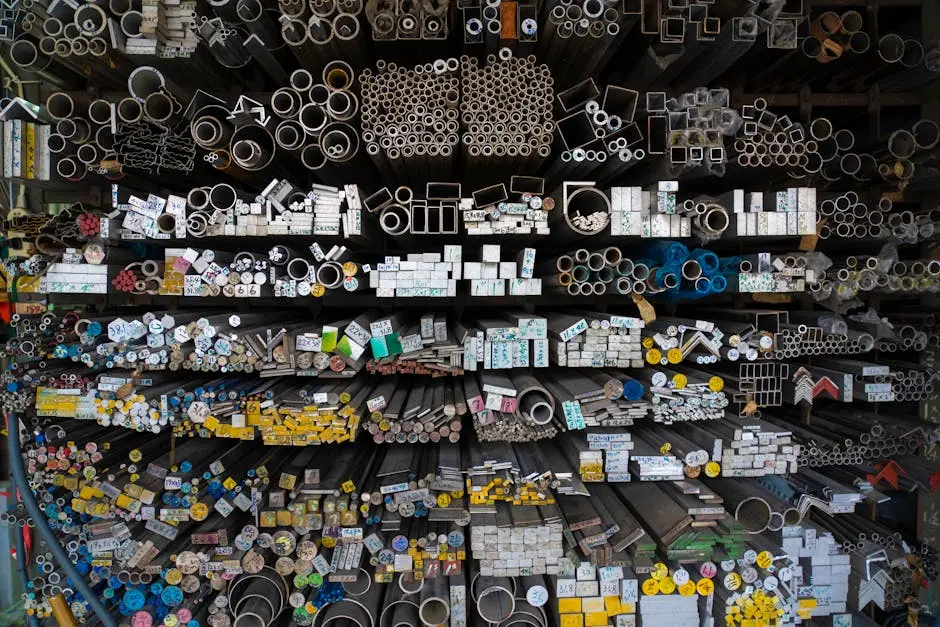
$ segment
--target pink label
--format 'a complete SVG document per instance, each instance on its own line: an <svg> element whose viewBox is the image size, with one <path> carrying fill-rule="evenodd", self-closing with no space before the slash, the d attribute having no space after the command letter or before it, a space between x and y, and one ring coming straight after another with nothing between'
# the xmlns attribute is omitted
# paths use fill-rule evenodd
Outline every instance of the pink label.
<svg viewBox="0 0 940 627"><path fill-rule="evenodd" d="M153 622L153 617L147 612L142 610L135 613L132 617L131 621L132 627L151 627Z"/></svg>

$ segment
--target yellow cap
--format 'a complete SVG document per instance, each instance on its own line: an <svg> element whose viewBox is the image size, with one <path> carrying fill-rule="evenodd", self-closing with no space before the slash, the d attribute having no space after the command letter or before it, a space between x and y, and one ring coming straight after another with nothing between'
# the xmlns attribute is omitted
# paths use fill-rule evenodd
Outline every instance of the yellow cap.
<svg viewBox="0 0 940 627"><path fill-rule="evenodd" d="M706 476L710 478L714 478L718 477L721 471L721 468L719 463L713 461L709 461L705 466L705 472Z"/></svg>

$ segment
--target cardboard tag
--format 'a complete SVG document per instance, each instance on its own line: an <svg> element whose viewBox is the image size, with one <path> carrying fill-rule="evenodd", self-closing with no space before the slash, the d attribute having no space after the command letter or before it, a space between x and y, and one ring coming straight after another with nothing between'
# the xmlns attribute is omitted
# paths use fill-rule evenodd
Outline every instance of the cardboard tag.
<svg viewBox="0 0 940 627"><path fill-rule="evenodd" d="M632 297L633 302L637 305L640 315L644 322L648 324L657 319L656 313L652 305L647 301L643 295L634 293L633 292Z"/></svg>
<svg viewBox="0 0 940 627"><path fill-rule="evenodd" d="M803 236L800 241L799 250L805 252L814 252L817 246L820 236L821 230L828 220L828 217L823 217L816 223L816 232L813 234L808 234Z"/></svg>

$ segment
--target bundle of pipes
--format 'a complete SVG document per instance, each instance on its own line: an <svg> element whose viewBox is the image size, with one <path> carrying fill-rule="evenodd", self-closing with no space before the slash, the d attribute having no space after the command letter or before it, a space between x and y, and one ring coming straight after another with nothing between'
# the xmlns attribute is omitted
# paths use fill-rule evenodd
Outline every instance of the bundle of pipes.
<svg viewBox="0 0 940 627"><path fill-rule="evenodd" d="M807 137L802 123L793 121L789 116L776 114L769 110L767 101L763 98L756 98L751 105L742 105L740 112L741 124L734 134L738 136L733 143L736 165L743 167L788 167L817 173L826 157L833 158L829 151L819 154L820 143L830 139L828 135L822 133L824 119L814 121L810 128L811 139ZM829 129L831 134L831 123Z"/></svg>
<svg viewBox="0 0 940 627"><path fill-rule="evenodd" d="M678 300L693 299L729 291L739 291L736 279L739 270L743 271L742 265L743 261L740 257L728 257L721 259L713 252L700 248L691 251L682 243L675 241L660 241L646 247L643 258L636 260L634 265L645 265L649 270L649 274L645 281L647 295L656 294L659 300Z"/></svg>
<svg viewBox="0 0 940 627"><path fill-rule="evenodd" d="M844 261L844 266L829 269L814 282L807 281L808 286L814 300L836 310L843 308L845 303L857 302L857 296L862 293L936 293L940 287L940 261L929 259L900 261L895 254L893 258L883 253L879 256L849 256Z"/></svg>
<svg viewBox="0 0 940 627"><path fill-rule="evenodd" d="M921 564L928 580L933 581L937 576L936 550L887 527L880 523L858 514L847 514L837 518L813 513L813 522L830 531L836 540L841 542L841 549L850 555L853 567L871 576L872 567L881 562L890 569L897 568L900 563L912 557ZM908 570L902 567L901 572Z"/></svg>
<svg viewBox="0 0 940 627"><path fill-rule="evenodd" d="M170 3L154 2L138 11L132 3L115 0L108 3L94 4L59 2L31 2L26 6L19 6L11 19L18 23L17 37L13 43L10 56L14 64L22 70L45 72L50 66L63 68L80 76L90 76L103 84L114 85L116 67L119 74L131 71L135 64L128 56L156 56L164 58L184 57L194 64L207 65L207 54L197 50L198 40L195 33L197 18L195 2Z"/></svg>
<svg viewBox="0 0 940 627"><path fill-rule="evenodd" d="M892 203L888 198L882 198L874 209L859 200L859 195L850 191L836 197L824 199L819 206L819 213L826 221L819 230L819 237L823 239L837 238L883 239L895 234L907 234L908 230L915 239L920 231L917 227L913 227L914 217L911 212L891 213ZM925 220L922 223L925 229L931 229L933 225Z"/></svg>
<svg viewBox="0 0 940 627"><path fill-rule="evenodd" d="M607 293L609 284L613 287L612 291L619 294L644 293L647 288L645 281L649 278L649 267L625 257L619 248L613 246L591 252L585 247L560 255L553 262L545 262L537 265L535 269L545 280L553 285L552 292L586 296Z"/></svg>
<svg viewBox="0 0 940 627"><path fill-rule="evenodd" d="M889 418L857 412L847 413L820 407L815 409L811 422L800 424L797 416L781 407L766 419L791 430L801 445L798 461L799 466L815 467L840 465L859 465L868 460L877 461L899 454L915 454L925 442L926 434L918 425L902 421L891 422ZM857 416L862 416L873 421L867 429L859 426Z"/></svg>
<svg viewBox="0 0 940 627"><path fill-rule="evenodd" d="M840 15L832 11L826 11L811 21L810 26L810 36L802 41L801 48L803 54L821 64L827 64L840 58L846 53L860 55L866 53L870 46L870 38L864 30L863 16L855 10L847 10Z"/></svg>
<svg viewBox="0 0 940 627"><path fill-rule="evenodd" d="M872 150L874 157L878 162L877 171L883 181L902 191L909 184L917 182L918 166L928 164L930 151L940 143L940 126L936 121L929 119L922 119L912 125L909 129L905 128L898 129L879 141Z"/></svg>
<svg viewBox="0 0 940 627"><path fill-rule="evenodd" d="M835 89L858 88L876 83L887 92L894 92L936 80L939 69L936 47L930 42L926 43L914 38L905 38L895 32L881 35L877 42L859 41L866 50L874 43L874 53L862 58L832 79L828 86Z"/></svg>
<svg viewBox="0 0 940 627"><path fill-rule="evenodd" d="M372 28L372 39L376 42L411 41L433 41L446 40L449 34L449 22L448 18L449 0L434 4L415 2L404 3L369 0L365 7L365 14Z"/></svg>
<svg viewBox="0 0 940 627"><path fill-rule="evenodd" d="M356 76L354 70L346 61L336 60L328 63L324 66L318 83L309 70L299 69L291 73L289 87L283 87L271 94L271 110L281 119L274 130L273 137L278 147L298 157L305 168L332 182L339 176L333 171L336 164L359 161L359 132L352 124L359 114L360 108L359 101L353 90ZM260 169L266 166L258 164L263 151L255 150L249 137L232 145L232 156L237 164L247 169Z"/></svg>
<svg viewBox="0 0 940 627"><path fill-rule="evenodd" d="M45 139L44 148L52 153L57 175L72 181L82 180L89 172L103 174L114 180L120 180L123 166L146 169L159 168L189 173L195 166L195 145L188 133L179 133L168 127L179 121L181 108L174 86L170 85L162 74L153 67L143 66L134 71L127 82L128 95L122 98L119 94L109 99L100 98L92 100L83 94L60 91L53 92L47 98L45 108L49 116L55 120L54 130Z"/></svg>
<svg viewBox="0 0 940 627"><path fill-rule="evenodd" d="M539 19L543 27L538 46L538 56L557 69L559 84L568 85L583 77L596 75L614 54L637 20L634 11L627 12L627 8L615 2L599 0L585 0L581 3L554 1L541 4ZM579 58L578 64L565 64L563 59ZM487 29L491 29L492 21L487 21ZM492 29L498 33L498 23Z"/></svg>
<svg viewBox="0 0 940 627"><path fill-rule="evenodd" d="M758 253L737 258L737 291L744 293L786 293L812 291L818 291L821 286L827 285L826 273L831 264L829 258L819 253L800 253L779 255L768 253Z"/></svg>
<svg viewBox="0 0 940 627"><path fill-rule="evenodd" d="M876 350L883 352L895 352L911 350L918 352L925 350L929 346L936 346L940 336L937 326L937 318L935 314L907 314L893 313L881 319L886 324L880 324L872 331L876 339ZM859 324L871 322L868 320L859 320Z"/></svg>
<svg viewBox="0 0 940 627"><path fill-rule="evenodd" d="M817 327L802 324L795 327L790 325L773 335L772 353L768 352L762 354L767 358L790 358L805 355L820 355L831 354L840 355L862 353L872 350L873 346L873 339L869 334L851 329L841 332L828 332L827 327L830 323L825 321Z"/></svg>
<svg viewBox="0 0 940 627"><path fill-rule="evenodd" d="M460 121L465 129L461 139L463 156L467 164L479 175L491 172L496 177L508 164L531 172L550 155L555 127L552 109L554 80L547 65L537 65L534 56L514 57L508 48L502 48L498 57L494 55L487 56L485 65L481 68L476 57L460 57Z"/></svg>
<svg viewBox="0 0 940 627"><path fill-rule="evenodd" d="M360 36L362 31L359 16L363 10L363 2L359 0L322 0L315 2L304 2L297 0L278 0L278 9L265 9L262 3L249 0L238 0L238 15L261 41L251 42L251 51L261 66L282 83L284 73L276 59L265 53L265 44L276 50L275 42L271 42L270 27L276 32L279 22L281 40L285 43L300 67L314 74L338 59L358 67L364 66L371 58L368 47ZM274 17L272 25L268 22L267 15L269 10ZM243 3L249 4L251 8L242 7Z"/></svg>
<svg viewBox="0 0 940 627"><path fill-rule="evenodd" d="M578 180L588 177L609 180L645 159L645 149L639 146L644 140L643 131L635 121L639 92L614 85L606 86L602 97L593 79L588 79L559 93L558 100L561 119L557 123L558 136L564 149L559 160L543 173L550 185L557 186L560 179L567 178Z"/></svg>
<svg viewBox="0 0 940 627"><path fill-rule="evenodd" d="M394 62L377 61L375 75L368 68L361 73L360 82L362 99L361 120L366 151L386 181L410 182L413 187L429 180L442 180L450 177L455 152L459 141L459 106L461 99L460 85L457 76L461 63L457 58L449 58L418 66L413 70L398 67Z"/></svg>

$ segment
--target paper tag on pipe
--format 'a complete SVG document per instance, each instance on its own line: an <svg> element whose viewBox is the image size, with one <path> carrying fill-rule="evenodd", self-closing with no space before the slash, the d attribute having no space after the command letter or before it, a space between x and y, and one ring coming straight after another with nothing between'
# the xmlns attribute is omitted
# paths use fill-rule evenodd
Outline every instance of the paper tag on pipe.
<svg viewBox="0 0 940 627"><path fill-rule="evenodd" d="M648 324L657 319L656 313L652 305L647 301L643 295L634 293L632 297L633 302L637 305L640 315L644 322Z"/></svg>
<svg viewBox="0 0 940 627"><path fill-rule="evenodd" d="M816 232L812 234L808 234L803 236L800 241L799 250L805 252L814 252L817 246L823 226L827 223L828 219L827 217L823 217L816 223Z"/></svg>

